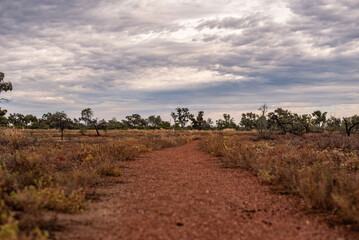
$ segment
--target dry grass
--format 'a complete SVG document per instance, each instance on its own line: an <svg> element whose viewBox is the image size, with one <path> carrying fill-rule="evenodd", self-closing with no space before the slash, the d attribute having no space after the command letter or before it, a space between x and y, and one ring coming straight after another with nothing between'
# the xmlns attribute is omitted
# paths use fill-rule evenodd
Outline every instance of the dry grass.
<svg viewBox="0 0 359 240"><path fill-rule="evenodd" d="M152 151L158 149L180 145L192 140L199 133L190 131L182 132L162 131L158 130L152 131L108 131L106 135L99 137L90 131L83 135L78 131L66 131L65 141L60 141L60 135L58 131L50 130L41 130L37 131L31 130L0 129L0 239L46 239L48 235L44 227L50 224L45 222L44 214L60 212L71 213L84 211L90 195L98 182L107 176L116 177L122 175L121 161L132 160L142 152Z"/></svg>
<svg viewBox="0 0 359 240"><path fill-rule="evenodd" d="M213 133L203 138L201 142L202 148L214 155L220 156L225 166L230 167L240 167L253 171L261 181L281 187L283 191L297 194L303 197L310 207L317 209L324 209L341 216L343 220L359 226L359 150L358 137L348 137L337 134L309 134L302 137L287 135L272 137L272 140L261 140L252 135L234 134Z"/></svg>

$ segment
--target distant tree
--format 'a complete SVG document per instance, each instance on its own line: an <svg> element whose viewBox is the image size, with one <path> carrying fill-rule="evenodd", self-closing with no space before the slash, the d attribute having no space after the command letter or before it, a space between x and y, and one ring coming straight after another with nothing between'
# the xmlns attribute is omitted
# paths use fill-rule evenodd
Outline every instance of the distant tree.
<svg viewBox="0 0 359 240"><path fill-rule="evenodd" d="M300 117L297 113L292 114L289 110L280 108L278 108L273 112L268 113L268 126L273 130L278 130L285 134L286 133L299 134L299 135L304 133L305 131L305 127L302 123L301 115Z"/></svg>
<svg viewBox="0 0 359 240"><path fill-rule="evenodd" d="M256 114L252 112L247 112L249 113L242 113L242 117L240 123L241 126L244 127L245 130L252 130L256 128L257 128L257 123L259 116Z"/></svg>
<svg viewBox="0 0 359 240"><path fill-rule="evenodd" d="M12 83L10 82L6 82L4 81L5 75L3 72L0 72L0 93L3 92L12 91ZM0 102L2 101L6 101L8 100L4 98L0 98Z"/></svg>
<svg viewBox="0 0 359 240"><path fill-rule="evenodd" d="M156 129L161 128L161 125L163 121L162 122L161 116L157 115L159 116L152 115L150 116L149 116L147 120L146 119L148 126L152 129Z"/></svg>
<svg viewBox="0 0 359 240"><path fill-rule="evenodd" d="M326 118L327 112L323 112L323 113L319 110L317 110L312 113L312 123L316 130L323 130L324 125L326 122Z"/></svg>
<svg viewBox="0 0 359 240"><path fill-rule="evenodd" d="M22 128L26 126L25 120L25 116L22 114L18 113L14 113L9 115L8 120L9 124L10 124L15 127L20 128Z"/></svg>
<svg viewBox="0 0 359 240"><path fill-rule="evenodd" d="M328 119L327 120L326 125L326 129L331 132L338 131L340 131L342 127L342 122L340 118L337 118L333 116L332 116Z"/></svg>
<svg viewBox="0 0 359 240"><path fill-rule="evenodd" d="M344 123L345 125L345 129L347 136L350 136L353 131L359 130L359 117L358 115L354 115L354 116L346 118L343 118Z"/></svg>
<svg viewBox="0 0 359 240"><path fill-rule="evenodd" d="M57 112L53 114L50 115L48 120L51 127L55 128L60 130L61 134L61 140L63 140L64 134L64 129L69 128L71 127L73 122L72 122L70 118L68 118L66 113L62 111L63 112Z"/></svg>
<svg viewBox="0 0 359 240"><path fill-rule="evenodd" d="M207 119L204 124L203 127L204 130L208 130L213 128L212 127L213 122L211 118L207 118Z"/></svg>
<svg viewBox="0 0 359 240"><path fill-rule="evenodd" d="M261 111L261 115L256 114L252 112L246 113L242 113L242 117L240 123L240 125L244 127L246 131L247 130L251 130L256 129L261 135L266 129L267 131L268 123L265 115L268 110L268 108L266 104L263 104L258 110L259 110Z"/></svg>
<svg viewBox="0 0 359 240"><path fill-rule="evenodd" d="M119 122L116 118L112 118L112 119L108 121L108 128L111 129L122 129L126 126L123 123Z"/></svg>
<svg viewBox="0 0 359 240"><path fill-rule="evenodd" d="M0 93L3 92L12 91L12 86L11 82L6 82L4 81L5 75L3 72L0 72ZM7 126L8 124L8 120L5 116L7 112L7 110L3 109L0 108L0 125L3 126ZM6 101L8 100L4 98L0 98L0 102L2 101Z"/></svg>
<svg viewBox="0 0 359 240"><path fill-rule="evenodd" d="M81 122L81 118L77 119L79 118L73 118L72 122L73 122L72 128L75 129L81 129L85 128L85 125Z"/></svg>
<svg viewBox="0 0 359 240"><path fill-rule="evenodd" d="M198 115L194 117L192 114L190 121L191 119L191 126L195 129L200 130L209 129L211 123L208 122L208 118L207 121L204 118L204 111L198 111ZM212 122L211 119L210 120L209 118L210 122Z"/></svg>
<svg viewBox="0 0 359 240"><path fill-rule="evenodd" d="M44 113L41 118L41 119L38 120L39 124L39 128L43 129L47 129L51 128L51 120L53 113L47 112L49 113Z"/></svg>
<svg viewBox="0 0 359 240"><path fill-rule="evenodd" d="M229 115L231 114L223 114L223 116L224 120L220 119L216 121L217 128L219 129L232 128L236 128L236 125L233 118Z"/></svg>
<svg viewBox="0 0 359 240"><path fill-rule="evenodd" d="M261 115L261 116L265 116L268 110L268 106L265 104L261 105L263 106L259 106L261 107L257 110L260 110L262 114Z"/></svg>
<svg viewBox="0 0 359 240"><path fill-rule="evenodd" d="M98 125L98 129L102 129L106 134L109 126L108 122L104 119L103 119L99 121Z"/></svg>
<svg viewBox="0 0 359 240"><path fill-rule="evenodd" d="M123 122L127 127L132 128L130 129L137 128L142 129L147 127L147 122L146 120L142 118L140 114L131 114L133 115L125 116L126 120L123 120Z"/></svg>
<svg viewBox="0 0 359 240"><path fill-rule="evenodd" d="M24 122L26 126L31 126L36 123L38 122L38 121L37 117L31 114L27 114L29 115L24 116Z"/></svg>
<svg viewBox="0 0 359 240"><path fill-rule="evenodd" d="M80 120L84 121L87 126L91 126L95 128L97 135L100 136L98 124L98 119L96 118L95 120L93 117L94 114L91 108L86 108L81 111L81 116Z"/></svg>
<svg viewBox="0 0 359 240"><path fill-rule="evenodd" d="M190 119L193 118L193 114L190 113L188 108L178 108L180 107L176 108L176 112L172 112L171 115L171 116L174 120L174 122L180 126L182 128L184 128Z"/></svg>
<svg viewBox="0 0 359 240"><path fill-rule="evenodd" d="M300 116L299 117L299 121L301 125L305 128L305 130L307 133L311 132L311 126L312 118L310 114L304 114Z"/></svg>
<svg viewBox="0 0 359 240"><path fill-rule="evenodd" d="M8 124L8 120L5 116L7 112L8 111L4 109L3 111L0 107L0 126L7 126Z"/></svg>
<svg viewBox="0 0 359 240"><path fill-rule="evenodd" d="M268 110L268 108L266 104L264 104L257 110L259 110L261 111L261 115L259 116L257 121L256 122L256 127L260 134L263 134L264 131L267 130L268 126L268 122L266 118L266 114Z"/></svg>

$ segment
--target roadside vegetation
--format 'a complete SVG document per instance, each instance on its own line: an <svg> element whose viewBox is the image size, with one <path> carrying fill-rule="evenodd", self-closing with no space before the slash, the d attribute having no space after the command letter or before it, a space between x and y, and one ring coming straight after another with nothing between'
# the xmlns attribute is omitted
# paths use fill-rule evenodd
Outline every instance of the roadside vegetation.
<svg viewBox="0 0 359 240"><path fill-rule="evenodd" d="M69 131L66 140L61 142L61 135L55 130L23 130L11 128L6 128L0 130L0 221L0 239L46 239L49 230L56 226L56 213L60 212L67 213L76 213L84 211L89 201L94 197L93 193L98 185L109 177L119 177L122 173L121 162L131 160L141 153L179 145L186 143L195 137L195 133L179 131L175 132L156 130L143 132L135 130L125 131L112 131L105 136L99 137L93 131L89 131L85 137L77 131Z"/></svg>
<svg viewBox="0 0 359 240"><path fill-rule="evenodd" d="M220 158L225 167L237 167L252 171L262 182L273 185L278 192L296 194L304 198L310 208L326 210L341 217L344 222L358 228L359 224L359 136L348 137L342 134L334 133L306 134L302 136L292 135L272 135L270 139L262 139L258 133L215 132L209 134L201 140L202 149Z"/></svg>

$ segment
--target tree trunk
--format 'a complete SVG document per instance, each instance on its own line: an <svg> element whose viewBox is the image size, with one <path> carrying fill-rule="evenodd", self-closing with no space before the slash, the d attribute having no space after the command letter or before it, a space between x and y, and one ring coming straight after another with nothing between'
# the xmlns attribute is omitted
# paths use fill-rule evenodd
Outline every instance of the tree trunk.
<svg viewBox="0 0 359 240"><path fill-rule="evenodd" d="M349 137L353 128L357 125L359 124L359 122L357 122L350 127L348 127L348 123L347 120L344 119L346 130L347 136Z"/></svg>
<svg viewBox="0 0 359 240"><path fill-rule="evenodd" d="M97 126L96 125L94 126L98 137L99 135L100 137L99 131Z"/></svg>

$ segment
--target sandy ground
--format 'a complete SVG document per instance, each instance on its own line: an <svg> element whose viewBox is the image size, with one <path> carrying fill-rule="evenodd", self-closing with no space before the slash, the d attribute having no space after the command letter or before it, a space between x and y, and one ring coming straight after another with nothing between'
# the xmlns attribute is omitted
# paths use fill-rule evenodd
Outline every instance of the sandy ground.
<svg viewBox="0 0 359 240"><path fill-rule="evenodd" d="M65 228L61 231L55 232L55 236L61 239L199 239L334 239L338 240L351 239L359 239L344 226L330 227L325 223L323 215L313 214L307 212L303 201L297 197L277 194L270 191L269 187L262 184L252 174L240 169L234 169L222 168L219 160L199 150L197 141L186 145L144 154L134 161L122 163L124 167L124 175L99 189L100 199L90 204L89 209L82 214L68 215L59 215L59 223Z"/></svg>

